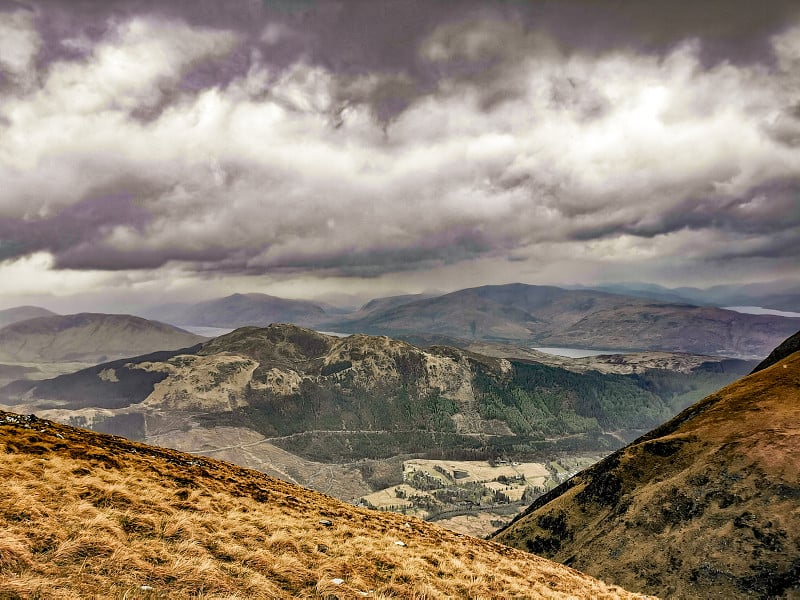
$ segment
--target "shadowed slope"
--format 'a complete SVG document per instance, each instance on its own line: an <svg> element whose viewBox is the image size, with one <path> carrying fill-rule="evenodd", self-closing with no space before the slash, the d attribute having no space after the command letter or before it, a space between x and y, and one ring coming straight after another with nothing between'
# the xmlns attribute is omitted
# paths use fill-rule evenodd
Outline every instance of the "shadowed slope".
<svg viewBox="0 0 800 600"><path fill-rule="evenodd" d="M495 536L495 540L540 554L624 586L673 598L722 597L778 597L785 594L798 594L800 578L800 352L795 352L773 365L732 384L691 407L678 416L537 500L522 517Z"/></svg>
<svg viewBox="0 0 800 600"><path fill-rule="evenodd" d="M5 489L0 498L0 598L124 597L129 598L353 598L357 597L474 598L637 598L560 565L490 542L462 536L407 517L357 509L327 497L230 464L149 446L10 413L0 413L0 471Z"/></svg>

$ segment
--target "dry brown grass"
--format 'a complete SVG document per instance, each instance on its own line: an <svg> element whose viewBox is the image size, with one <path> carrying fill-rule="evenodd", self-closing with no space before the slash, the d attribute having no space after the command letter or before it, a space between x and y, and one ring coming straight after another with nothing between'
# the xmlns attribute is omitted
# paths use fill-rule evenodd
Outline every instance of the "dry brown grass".
<svg viewBox="0 0 800 600"><path fill-rule="evenodd" d="M230 464L128 442L122 439L0 412L0 477L4 483L0 501L0 598L114 598L127 599L186 598L412 598L422 600L454 598L626 598L632 595L554 563L490 542L462 536L401 515L370 512Z"/></svg>

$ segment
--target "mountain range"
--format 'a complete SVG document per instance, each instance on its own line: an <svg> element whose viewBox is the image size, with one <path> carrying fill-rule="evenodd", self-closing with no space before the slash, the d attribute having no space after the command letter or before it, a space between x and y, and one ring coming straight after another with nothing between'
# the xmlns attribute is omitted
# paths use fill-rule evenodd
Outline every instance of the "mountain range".
<svg viewBox="0 0 800 600"><path fill-rule="evenodd" d="M732 356L762 359L770 350L800 327L800 320L778 316L743 314L718 308L676 304L589 290L568 290L556 287L511 284L467 289L436 297L422 299L362 312L348 319L324 324L329 329L396 336L416 334L440 335L477 340L506 341L542 346L562 346L622 351L651 350Z"/></svg>
<svg viewBox="0 0 800 600"><path fill-rule="evenodd" d="M632 589L669 598L763 598L796 597L800 592L800 408L800 332L781 345L755 372L716 392L649 433L536 500L523 515L493 538L497 541L534 552Z"/></svg>

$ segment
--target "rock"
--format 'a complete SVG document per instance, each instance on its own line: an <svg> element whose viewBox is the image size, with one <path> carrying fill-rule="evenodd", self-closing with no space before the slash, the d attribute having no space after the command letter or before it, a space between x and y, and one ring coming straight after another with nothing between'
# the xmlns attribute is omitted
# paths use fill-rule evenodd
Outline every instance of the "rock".
<svg viewBox="0 0 800 600"><path fill-rule="evenodd" d="M319 524L320 524L327 527L332 527L333 525L333 523L329 520L325 519L321 519L319 522Z"/></svg>

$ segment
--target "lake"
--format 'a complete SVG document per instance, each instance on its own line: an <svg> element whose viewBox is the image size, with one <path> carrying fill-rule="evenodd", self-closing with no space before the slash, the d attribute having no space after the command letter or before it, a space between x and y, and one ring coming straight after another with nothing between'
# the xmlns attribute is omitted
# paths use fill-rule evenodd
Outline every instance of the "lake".
<svg viewBox="0 0 800 600"><path fill-rule="evenodd" d="M754 306L730 306L726 307L721 307L727 310L731 310L736 312L748 314L782 316L787 317L800 318L800 312L783 311Z"/></svg>
<svg viewBox="0 0 800 600"><path fill-rule="evenodd" d="M535 347L532 349L545 353L568 358L581 358L593 356L613 354L627 354L631 352L620 350L600 350L573 348L556 347Z"/></svg>

